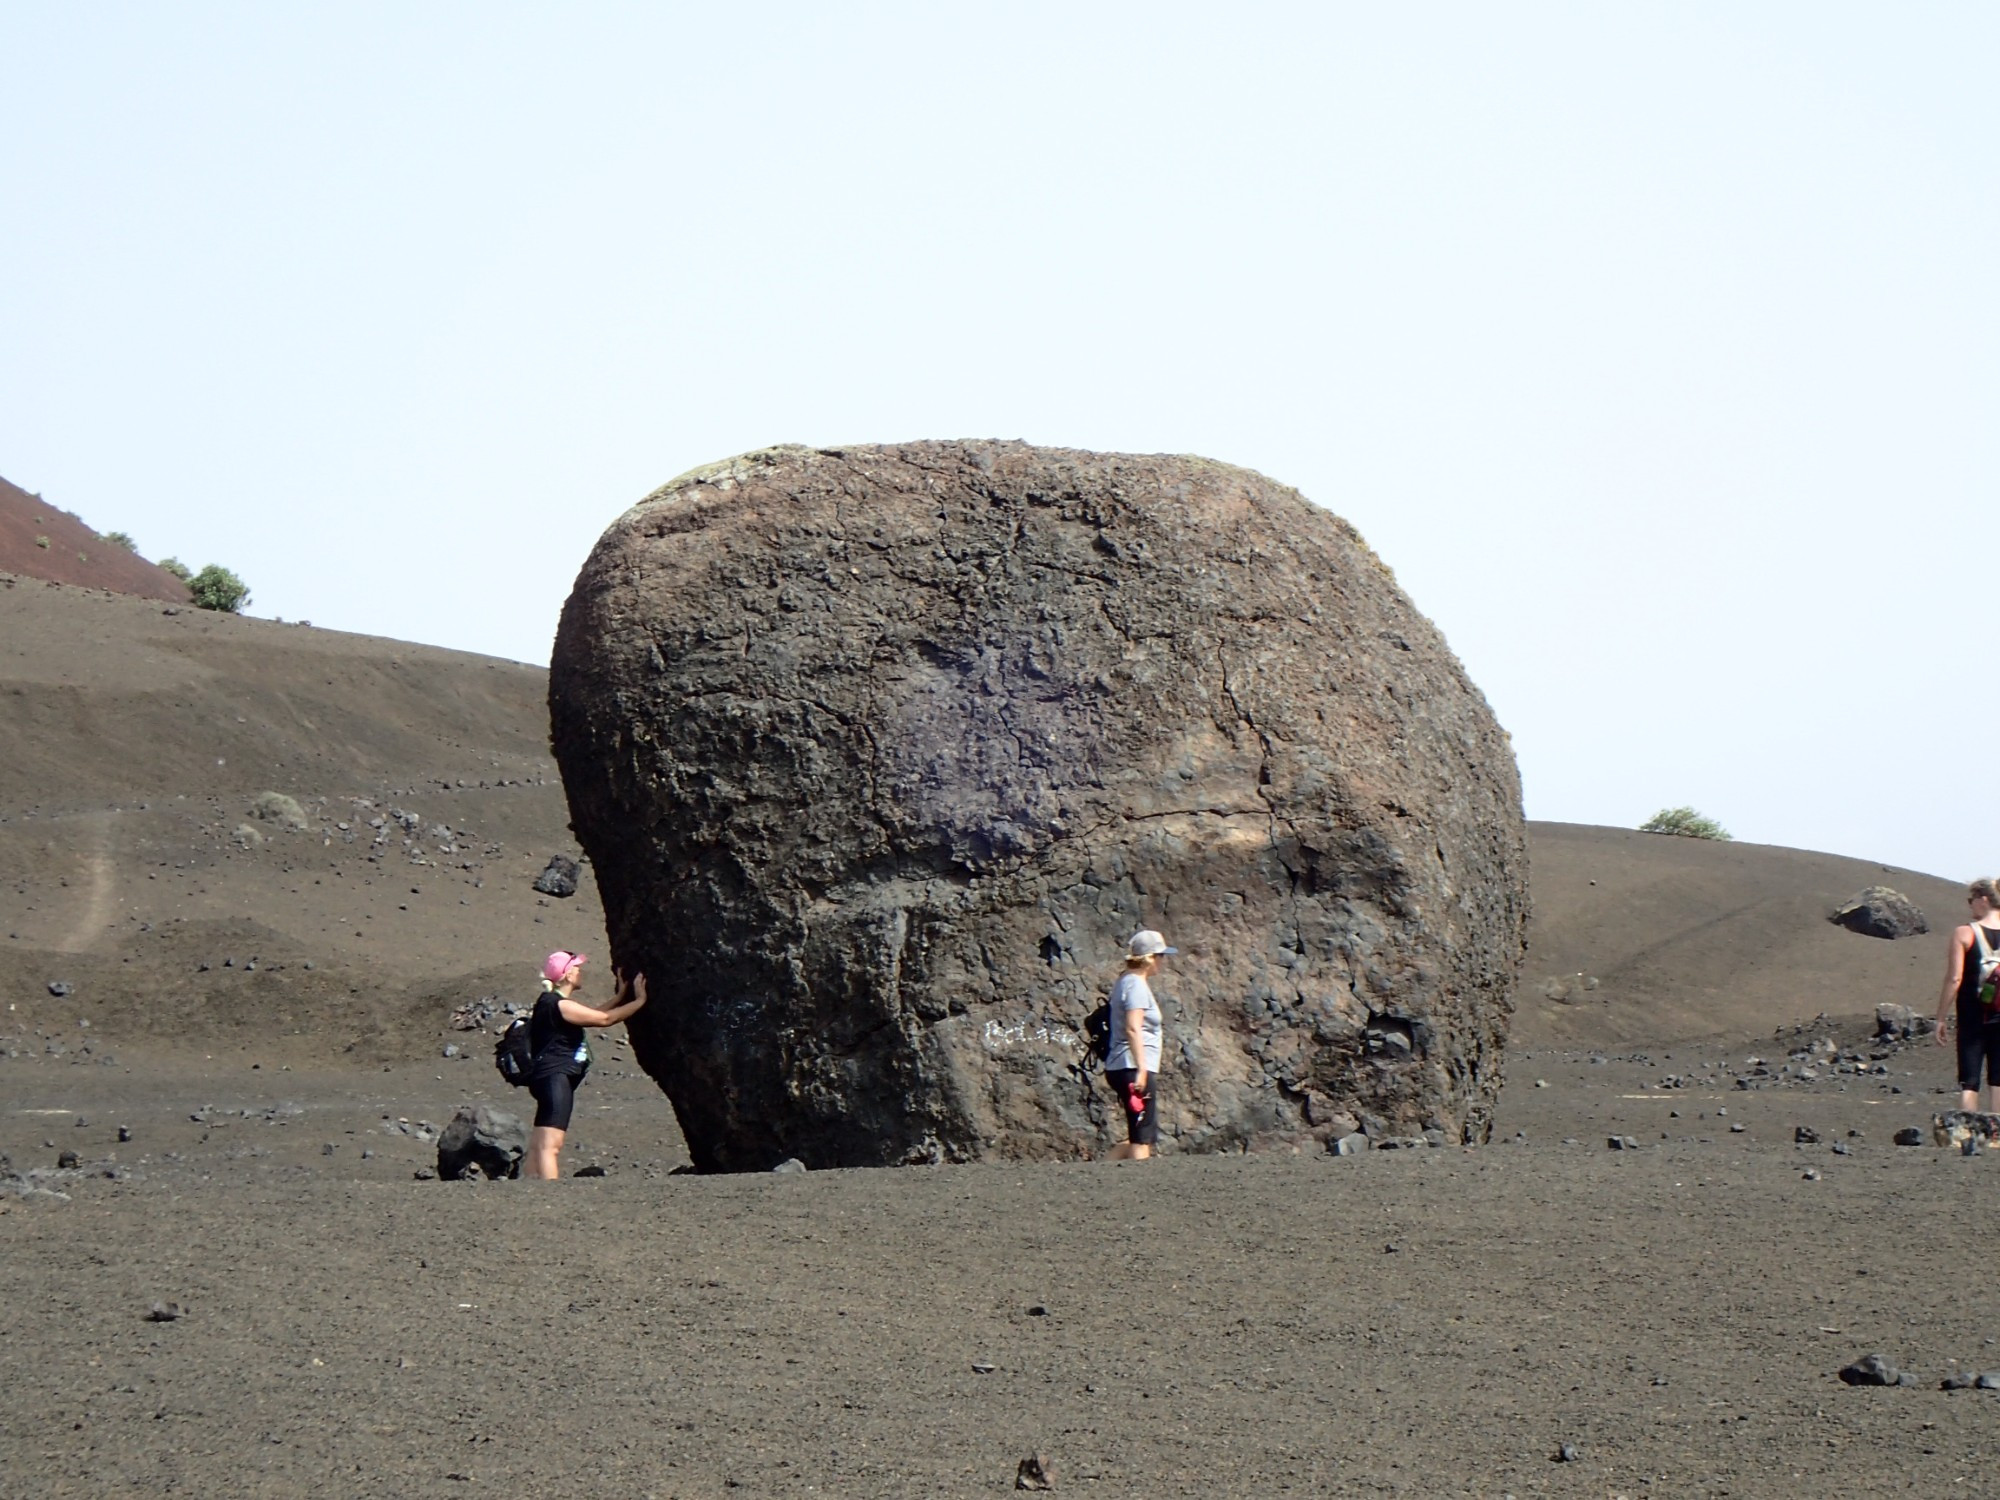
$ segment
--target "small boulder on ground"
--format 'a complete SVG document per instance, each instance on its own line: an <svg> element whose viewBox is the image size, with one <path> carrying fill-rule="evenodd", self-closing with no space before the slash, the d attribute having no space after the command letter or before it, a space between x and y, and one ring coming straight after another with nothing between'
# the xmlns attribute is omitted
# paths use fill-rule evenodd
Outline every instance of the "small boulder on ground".
<svg viewBox="0 0 2000 1500"><path fill-rule="evenodd" d="M1931 1017L1907 1006L1891 1003L1877 1004L1875 1014L1877 1039L1891 1041L1903 1041L1931 1034L1935 1029L1935 1024Z"/></svg>
<svg viewBox="0 0 2000 1500"><path fill-rule="evenodd" d="M1054 1472L1049 1458L1044 1454L1038 1452L1020 1460L1017 1470L1015 1485L1016 1490L1037 1491L1049 1491L1054 1489Z"/></svg>
<svg viewBox="0 0 2000 1500"><path fill-rule="evenodd" d="M1842 904L1828 919L1854 932L1884 939L1892 939L1928 933L1929 927L1924 914L1909 898L1889 887L1871 886Z"/></svg>
<svg viewBox="0 0 2000 1500"><path fill-rule="evenodd" d="M489 1179L518 1177L527 1142L527 1129L517 1115L486 1105L460 1107L437 1141L437 1175L444 1180L457 1180L477 1174Z"/></svg>
<svg viewBox="0 0 2000 1500"><path fill-rule="evenodd" d="M1970 1142L1977 1149L1979 1143L2000 1144L2000 1115L1962 1110L1952 1110L1934 1114L1932 1118L1932 1139L1936 1145L1944 1147L1956 1146L1962 1148Z"/></svg>
<svg viewBox="0 0 2000 1500"><path fill-rule="evenodd" d="M290 832L305 832L311 825L300 803L288 795L273 791L268 791L259 795L250 805L250 813L260 821L273 822Z"/></svg>
<svg viewBox="0 0 2000 1500"><path fill-rule="evenodd" d="M553 855L533 883L533 888L538 892L559 898L567 898L575 895L580 869L578 862L561 855Z"/></svg>
<svg viewBox="0 0 2000 1500"><path fill-rule="evenodd" d="M1914 1383L1914 1377L1906 1377L1880 1353L1871 1353L1842 1368L1838 1373L1839 1379L1850 1386L1893 1386L1906 1383Z"/></svg>

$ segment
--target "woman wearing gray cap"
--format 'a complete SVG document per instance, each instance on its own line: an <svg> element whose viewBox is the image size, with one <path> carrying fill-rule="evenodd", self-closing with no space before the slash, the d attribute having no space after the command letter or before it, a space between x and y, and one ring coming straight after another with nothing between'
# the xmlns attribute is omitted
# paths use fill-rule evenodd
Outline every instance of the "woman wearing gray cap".
<svg viewBox="0 0 2000 1500"><path fill-rule="evenodd" d="M1159 1135L1153 1094L1161 1058L1162 1015L1147 979L1158 971L1161 959L1177 953L1156 930L1144 929L1132 935L1123 969L1108 998L1109 1040L1104 1073L1125 1112L1128 1140L1113 1150L1114 1160L1149 1160Z"/></svg>

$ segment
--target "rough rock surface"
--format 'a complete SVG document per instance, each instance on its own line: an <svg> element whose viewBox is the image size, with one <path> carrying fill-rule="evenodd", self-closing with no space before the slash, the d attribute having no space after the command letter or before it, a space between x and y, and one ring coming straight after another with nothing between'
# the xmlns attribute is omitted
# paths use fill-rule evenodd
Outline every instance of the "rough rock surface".
<svg viewBox="0 0 2000 1500"><path fill-rule="evenodd" d="M1517 775L1507 738L1441 638L1349 525L1261 475L1196 458L1119 456L970 442L754 453L677 478L613 524L586 562L564 611L550 674L552 734L578 836L596 869L616 963L649 975L653 1002L631 1022L636 1055L671 1097L698 1167L758 1171L794 1155L810 1167L1085 1155L1102 1149L1118 1117L1085 1063L1080 1024L1115 975L1126 936L1147 924L1183 949L1157 983L1169 1030L1160 1109L1169 1150L1238 1150L1328 1138L1348 1111L1372 1138L1485 1139L1523 942L1527 868Z"/></svg>
<svg viewBox="0 0 2000 1500"><path fill-rule="evenodd" d="M1886 886L1871 886L1841 905L1829 919L1855 933L1886 939L1891 939L1928 933L1930 927L1923 913L1906 895Z"/></svg>
<svg viewBox="0 0 2000 1500"><path fill-rule="evenodd" d="M437 1174L443 1180L455 1180L479 1173L489 1179L518 1177L528 1138L525 1124L512 1113L485 1105L460 1107L437 1141Z"/></svg>

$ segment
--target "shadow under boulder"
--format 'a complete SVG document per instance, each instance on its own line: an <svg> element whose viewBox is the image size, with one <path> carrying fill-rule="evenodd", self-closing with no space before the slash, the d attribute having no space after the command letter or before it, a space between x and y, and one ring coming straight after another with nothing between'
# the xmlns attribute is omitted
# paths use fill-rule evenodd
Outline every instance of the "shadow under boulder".
<svg viewBox="0 0 2000 1500"><path fill-rule="evenodd" d="M1523 943L1527 866L1517 773L1507 738L1441 638L1349 525L1261 475L1196 458L1102 454L972 442L758 452L681 477L631 509L600 539L566 603L550 673L552 736L577 834L598 879L616 964L649 975L653 1003L630 1023L636 1057L671 1097L696 1164L708 1171L1095 1155L1121 1123L1087 1061L1082 1022L1115 978L1126 937L1155 926L1183 950L1155 983L1168 1017L1160 1112L1169 1150L1222 1151L1330 1141L1355 1126L1386 1140L1479 1141L1488 1134Z"/></svg>

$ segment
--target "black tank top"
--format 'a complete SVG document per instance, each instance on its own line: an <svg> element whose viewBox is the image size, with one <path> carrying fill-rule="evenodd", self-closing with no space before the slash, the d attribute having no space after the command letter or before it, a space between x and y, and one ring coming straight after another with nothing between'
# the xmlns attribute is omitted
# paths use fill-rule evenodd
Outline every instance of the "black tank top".
<svg viewBox="0 0 2000 1500"><path fill-rule="evenodd" d="M1962 1018L1969 1012L1985 1012L1979 1000L1979 947L1976 939L1966 954L1963 972L1957 996L1957 1003ZM2000 951L2000 928L1979 926L1978 931L1984 936L1989 947Z"/></svg>
<svg viewBox="0 0 2000 1500"><path fill-rule="evenodd" d="M537 1000L530 1017L530 1041L533 1052L531 1075L567 1072L580 1076L588 1069L589 1057L583 1028L565 1020L560 1013L560 996L552 990L543 993Z"/></svg>

